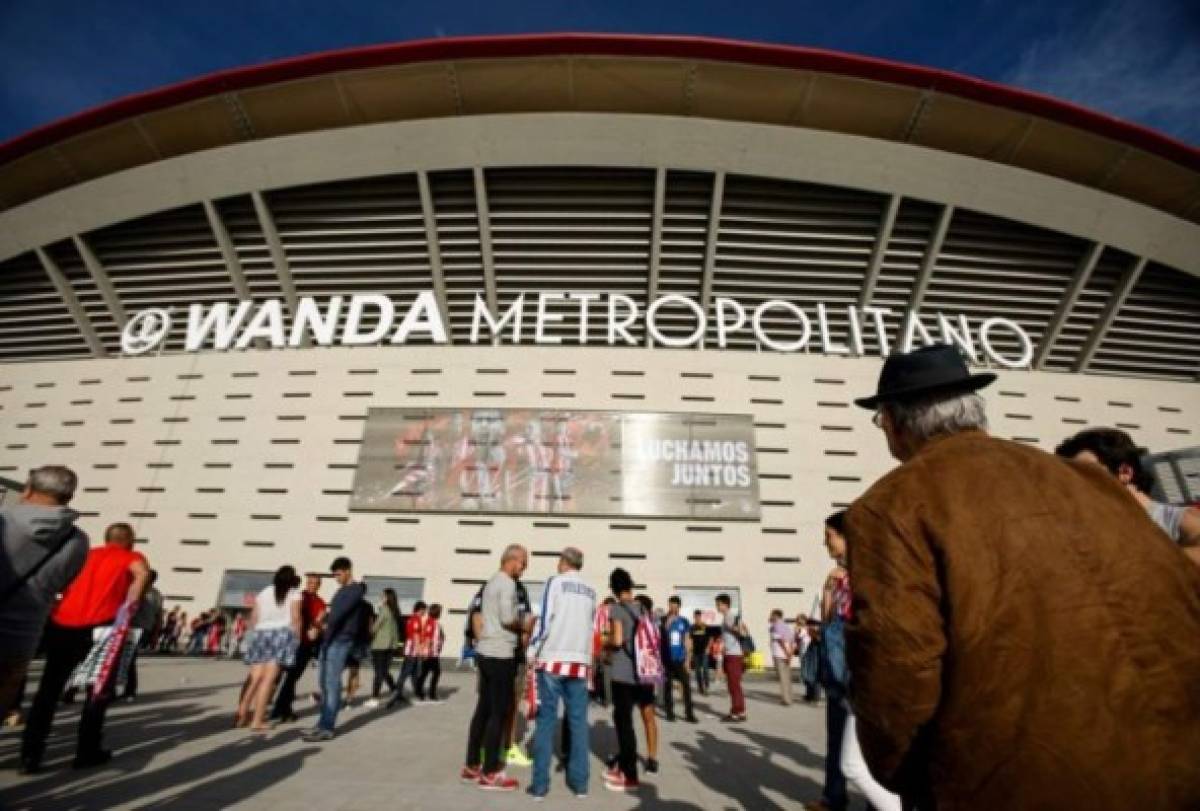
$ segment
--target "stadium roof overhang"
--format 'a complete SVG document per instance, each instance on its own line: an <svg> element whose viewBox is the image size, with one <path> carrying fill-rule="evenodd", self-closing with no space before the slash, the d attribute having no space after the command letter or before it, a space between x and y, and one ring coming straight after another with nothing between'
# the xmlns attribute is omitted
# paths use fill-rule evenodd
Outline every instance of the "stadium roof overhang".
<svg viewBox="0 0 1200 811"><path fill-rule="evenodd" d="M815 49L687 37L554 34L428 40L330 52L226 71L122 99L32 131L0 145L0 207L7 209L82 182L162 160L231 144L363 124L496 113L585 112L658 114L818 129L921 146L1035 171L1135 201L1193 222L1200 222L1200 150L1138 126L1048 97L940 70Z"/></svg>

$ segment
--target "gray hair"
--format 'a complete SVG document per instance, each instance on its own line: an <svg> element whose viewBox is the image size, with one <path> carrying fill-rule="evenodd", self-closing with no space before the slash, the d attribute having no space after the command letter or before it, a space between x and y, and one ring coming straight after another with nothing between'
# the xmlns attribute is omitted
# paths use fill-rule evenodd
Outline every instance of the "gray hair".
<svg viewBox="0 0 1200 811"><path fill-rule="evenodd" d="M582 551L575 547L567 547L562 550L561 559L567 563L573 570L581 570L583 566L584 556Z"/></svg>
<svg viewBox="0 0 1200 811"><path fill-rule="evenodd" d="M30 471L27 485L31 491L52 497L60 504L66 505L73 497L78 484L78 477L72 470L65 466L53 465L46 465Z"/></svg>
<svg viewBox="0 0 1200 811"><path fill-rule="evenodd" d="M501 564L518 557L521 555L527 555L527 550L523 545L514 543L508 545L503 551L501 559Z"/></svg>
<svg viewBox="0 0 1200 811"><path fill-rule="evenodd" d="M983 397L973 392L949 396L936 396L907 402L895 401L884 404L896 432L911 441L919 444L940 435L947 435L973 429L986 430L988 426Z"/></svg>

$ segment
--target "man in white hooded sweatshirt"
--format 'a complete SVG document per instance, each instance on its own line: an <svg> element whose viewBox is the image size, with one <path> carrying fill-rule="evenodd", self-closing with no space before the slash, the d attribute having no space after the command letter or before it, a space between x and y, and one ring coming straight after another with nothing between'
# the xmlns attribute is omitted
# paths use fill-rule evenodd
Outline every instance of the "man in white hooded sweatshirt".
<svg viewBox="0 0 1200 811"><path fill-rule="evenodd" d="M534 761L530 793L536 799L544 798L549 789L550 769L560 699L564 702L567 722L565 734L570 736L569 744L564 740L564 749L569 749L566 775L568 786L576 796L586 796L588 781L589 734L587 718L588 682L592 661L594 616L597 602L595 590L582 580L583 553L573 546L562 550L558 565L558 573L546 582L540 607L538 624L530 641L528 658L536 672L539 707L533 748Z"/></svg>

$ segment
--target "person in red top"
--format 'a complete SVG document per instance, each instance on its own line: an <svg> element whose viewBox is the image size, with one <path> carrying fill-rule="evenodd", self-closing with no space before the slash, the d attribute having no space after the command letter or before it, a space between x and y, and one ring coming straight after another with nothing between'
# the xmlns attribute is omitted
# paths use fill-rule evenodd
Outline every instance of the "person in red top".
<svg viewBox="0 0 1200 811"><path fill-rule="evenodd" d="M73 671L85 659L93 644L93 629L113 623L122 607L134 614L150 580L150 569L144 556L133 549L135 537L132 527L124 522L107 527L104 546L91 549L82 571L66 590L61 601L52 613L45 632L46 662L22 739L20 771L27 774L39 771L56 705ZM89 695L82 708L74 767L83 768L108 762L113 754L101 747L103 724L112 685L98 685Z"/></svg>
<svg viewBox="0 0 1200 811"><path fill-rule="evenodd" d="M441 604L432 604L422 625L422 635L421 668L416 682L419 695L424 695L429 703L437 704L442 703L436 695L441 673L440 658L444 641L444 633L440 624L442 609ZM425 688L426 680L432 676L427 692Z"/></svg>
<svg viewBox="0 0 1200 811"><path fill-rule="evenodd" d="M388 706L407 703L403 692L406 681L411 679L417 703L425 703L426 699L421 677L422 663L428 647L428 641L425 636L425 614L427 606L425 602L419 600L414 606L412 614L406 619L405 628L404 659L395 693Z"/></svg>
<svg viewBox="0 0 1200 811"><path fill-rule="evenodd" d="M305 577L305 587L302 593L301 614L302 624L300 642L293 667L287 670L277 694L270 717L281 722L293 722L297 720L293 707L297 682L304 674L319 648L325 618L328 608L326 603L318 594L321 583L321 576L309 573Z"/></svg>

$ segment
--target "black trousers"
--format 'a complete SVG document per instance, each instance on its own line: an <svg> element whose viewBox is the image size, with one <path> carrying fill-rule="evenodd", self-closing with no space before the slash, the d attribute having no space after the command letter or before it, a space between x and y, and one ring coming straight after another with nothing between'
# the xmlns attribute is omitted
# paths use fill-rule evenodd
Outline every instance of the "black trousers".
<svg viewBox="0 0 1200 811"><path fill-rule="evenodd" d="M636 704L636 685L612 681L613 722L617 733L618 749L618 764L625 777L630 780L637 780L637 742L634 724L634 711Z"/></svg>
<svg viewBox="0 0 1200 811"><path fill-rule="evenodd" d="M683 692L685 716L690 718L694 716L690 680L684 662L670 662L667 667L667 679L664 688L665 711L669 719L674 717L674 693L672 681L678 681L682 686Z"/></svg>
<svg viewBox="0 0 1200 811"><path fill-rule="evenodd" d="M286 671L276 697L270 717L274 719L281 719L295 714L293 707L298 680L303 676L317 649L315 644L303 644L298 647L294 665Z"/></svg>
<svg viewBox="0 0 1200 811"><path fill-rule="evenodd" d="M411 680L415 696L419 699L424 699L425 695L420 678L422 658L406 655L403 660L398 681L395 690L397 696L402 698L405 684Z"/></svg>
<svg viewBox="0 0 1200 811"><path fill-rule="evenodd" d="M46 658L44 670L27 719L22 741L22 757L39 763L44 753L56 706L73 671L86 657L92 646L92 633L95 626L69 627L50 621L45 629L44 640ZM89 691L80 715L76 756L85 758L94 755L101 750L103 725L109 701L108 688ZM117 678L115 667L110 678Z"/></svg>
<svg viewBox="0 0 1200 811"><path fill-rule="evenodd" d="M826 687L826 721L827 749L823 797L833 811L844 811L849 803L846 780L841 768L841 754L845 725L848 713L843 701L845 694L840 688Z"/></svg>
<svg viewBox="0 0 1200 811"><path fill-rule="evenodd" d="M396 689L396 682L390 673L390 668L394 654L390 648L386 650L371 650L371 656L374 675L372 693L372 697L378 698L385 682L393 693Z"/></svg>
<svg viewBox="0 0 1200 811"><path fill-rule="evenodd" d="M514 687L517 669L515 659L487 657L480 655L478 659L478 691L477 704L471 721L465 761L469 767L481 766L481 748L483 752L482 765L485 774L491 774L503 768L501 749L506 716L514 699Z"/></svg>
<svg viewBox="0 0 1200 811"><path fill-rule="evenodd" d="M441 672L440 659L434 655L420 660L420 671L416 681L418 695L425 695L432 700L437 698L437 688L440 678ZM428 689L426 689L426 678L430 679Z"/></svg>

